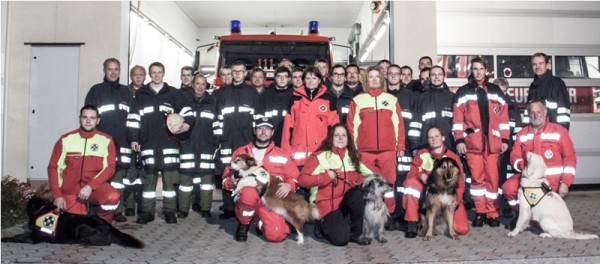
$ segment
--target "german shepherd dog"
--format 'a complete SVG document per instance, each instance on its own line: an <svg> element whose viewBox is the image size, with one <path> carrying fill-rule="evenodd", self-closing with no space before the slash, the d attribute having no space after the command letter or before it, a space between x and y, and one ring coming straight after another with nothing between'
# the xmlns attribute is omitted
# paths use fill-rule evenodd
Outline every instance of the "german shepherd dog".
<svg viewBox="0 0 600 264"><path fill-rule="evenodd" d="M363 223L363 233L368 240L371 241L375 239L381 243L386 243L387 241L384 236L384 229L385 223L390 217L389 211L385 203L382 202L384 194L392 190L392 184L389 183L378 174L373 174L364 180L361 186L364 194L365 204ZM379 204L376 203L380 200Z"/></svg>
<svg viewBox="0 0 600 264"><path fill-rule="evenodd" d="M298 234L297 244L304 244L303 227L305 223L319 218L319 213L317 209L306 201L303 196L297 194L292 191L286 196L282 198L276 194L280 184L283 182L281 178L267 174L268 180L265 184L260 180L260 176L252 175L256 172L264 171L264 169L259 167L254 158L246 154L240 154L235 157L231 164L231 168L239 172L242 177L238 182L237 186L233 193L238 194L242 188L248 186L256 188L260 195L264 191L261 198L263 205L276 213L280 215L296 229Z"/></svg>
<svg viewBox="0 0 600 264"><path fill-rule="evenodd" d="M145 246L143 242L132 236L121 232L101 218L97 216L74 214L63 211L59 211L52 202L36 196L29 200L27 206L27 211L29 215L29 219L28 226L32 233L21 234L11 238L2 238L2 242L29 243L34 244L46 242L46 243L69 244L80 244L94 246L107 246L114 243L127 247L138 248L142 248Z"/></svg>
<svg viewBox="0 0 600 264"><path fill-rule="evenodd" d="M517 235L528 227L531 220L537 221L543 231L539 236L547 238L552 237L572 239L598 239L598 235L594 234L588 234L576 233L573 228L573 220L566 204L559 194L549 188L545 173L546 167L543 157L531 151L527 153L527 165L522 172L518 194L520 210L515 228L507 236L513 237Z"/></svg>
<svg viewBox="0 0 600 264"><path fill-rule="evenodd" d="M453 227L453 213L447 210L448 206L454 203L457 198L457 190L460 174L460 170L455 160L451 158L445 157L436 161L433 169L428 179L427 192L423 206L422 212L426 212L420 214L420 225L422 228L419 232L419 236L424 236L423 240L428 241L433 235L444 234L448 234L454 241L459 239Z"/></svg>

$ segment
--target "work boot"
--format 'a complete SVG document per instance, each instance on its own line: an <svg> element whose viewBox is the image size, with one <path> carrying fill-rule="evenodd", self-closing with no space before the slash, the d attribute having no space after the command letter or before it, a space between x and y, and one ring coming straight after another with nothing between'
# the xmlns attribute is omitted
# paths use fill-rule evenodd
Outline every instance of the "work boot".
<svg viewBox="0 0 600 264"><path fill-rule="evenodd" d="M361 235L357 237L350 237L350 242L357 243L355 244L362 245L369 245L370 243L369 239L368 239L363 235Z"/></svg>
<svg viewBox="0 0 600 264"><path fill-rule="evenodd" d="M485 213L477 213L475 218L472 223L472 226L475 227L481 227L483 226L485 221L486 221L486 217Z"/></svg>
<svg viewBox="0 0 600 264"><path fill-rule="evenodd" d="M235 213L234 211L226 210L221 214L219 215L219 219L227 219L235 217Z"/></svg>
<svg viewBox="0 0 600 264"><path fill-rule="evenodd" d="M125 211L125 216L135 216L135 209L131 208L126 208Z"/></svg>
<svg viewBox="0 0 600 264"><path fill-rule="evenodd" d="M516 226L517 221L519 216L519 212L516 212L515 215L510 222L506 226L505 224L505 228L511 230L512 232Z"/></svg>
<svg viewBox="0 0 600 264"><path fill-rule="evenodd" d="M402 219L400 219L398 223L398 228L397 230L404 232L406 232L408 228L408 222L406 220Z"/></svg>
<svg viewBox="0 0 600 264"><path fill-rule="evenodd" d="M188 212L178 212L177 214L177 218L179 218L184 219L188 217Z"/></svg>
<svg viewBox="0 0 600 264"><path fill-rule="evenodd" d="M193 205L192 203L192 210L196 212L201 212L201 206L198 204L194 203Z"/></svg>
<svg viewBox="0 0 600 264"><path fill-rule="evenodd" d="M138 215L138 217L136 223L142 224L146 224L150 222L154 221L154 214L149 213L145 212L140 212Z"/></svg>
<svg viewBox="0 0 600 264"><path fill-rule="evenodd" d="M169 224L173 224L177 223L177 219L175 213L173 212L168 212L164 214L166 223Z"/></svg>
<svg viewBox="0 0 600 264"><path fill-rule="evenodd" d="M315 238L319 239L323 239L323 235L320 226L319 221L315 221L314 226L313 233L315 237Z"/></svg>
<svg viewBox="0 0 600 264"><path fill-rule="evenodd" d="M116 213L113 217L113 220L116 222L126 222L126 220L127 220L125 216L122 216L124 215L120 213Z"/></svg>
<svg viewBox="0 0 600 264"><path fill-rule="evenodd" d="M386 231L400 230L400 220L399 220L396 218L389 218L387 222L385 223L384 227Z"/></svg>
<svg viewBox="0 0 600 264"><path fill-rule="evenodd" d="M491 227L497 227L501 224L500 223L498 219L498 217L492 217L494 218L490 218L486 219L487 224Z"/></svg>
<svg viewBox="0 0 600 264"><path fill-rule="evenodd" d="M247 235L249 227L249 224L243 224L239 223L235 234L235 240L239 242L243 242L247 241Z"/></svg>
<svg viewBox="0 0 600 264"><path fill-rule="evenodd" d="M212 216L210 212L211 211L201 211L201 217L205 218L210 217Z"/></svg>
<svg viewBox="0 0 600 264"><path fill-rule="evenodd" d="M408 223L407 221L407 230L405 234L405 238L416 238L418 230L418 223L413 221L409 221Z"/></svg>

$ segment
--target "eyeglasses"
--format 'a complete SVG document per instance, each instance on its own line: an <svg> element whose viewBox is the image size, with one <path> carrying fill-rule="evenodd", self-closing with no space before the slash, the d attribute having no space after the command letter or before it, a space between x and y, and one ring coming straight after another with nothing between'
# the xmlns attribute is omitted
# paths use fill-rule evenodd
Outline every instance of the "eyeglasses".
<svg viewBox="0 0 600 264"><path fill-rule="evenodd" d="M343 77L346 75L343 73L333 73L332 76L337 77Z"/></svg>
<svg viewBox="0 0 600 264"><path fill-rule="evenodd" d="M232 71L233 74L237 74L244 73L244 71L240 70L236 70Z"/></svg>

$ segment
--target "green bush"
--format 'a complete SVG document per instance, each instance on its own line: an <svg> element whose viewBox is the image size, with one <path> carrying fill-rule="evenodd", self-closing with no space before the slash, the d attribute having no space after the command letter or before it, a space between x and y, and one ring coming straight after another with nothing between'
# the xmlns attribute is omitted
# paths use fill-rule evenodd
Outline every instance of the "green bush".
<svg viewBox="0 0 600 264"><path fill-rule="evenodd" d="M49 190L46 184L44 184L34 191L29 183L23 182L9 176L2 177L1 186L1 227L2 229L26 222L28 217L26 210L26 205L29 199L34 196L38 196L43 197L49 194Z"/></svg>

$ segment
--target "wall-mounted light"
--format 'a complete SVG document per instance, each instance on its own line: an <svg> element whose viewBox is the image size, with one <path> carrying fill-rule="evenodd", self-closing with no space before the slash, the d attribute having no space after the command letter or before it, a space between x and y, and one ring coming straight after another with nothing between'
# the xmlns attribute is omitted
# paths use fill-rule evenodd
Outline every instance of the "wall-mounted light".
<svg viewBox="0 0 600 264"><path fill-rule="evenodd" d="M362 46L366 48L362 50L360 58L360 62L364 62L371 53L376 45L378 40L382 38L388 31L390 21L389 16L389 10L384 10L373 25L372 29L367 36Z"/></svg>

